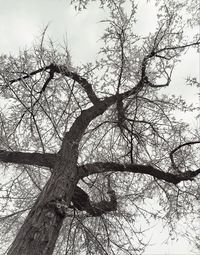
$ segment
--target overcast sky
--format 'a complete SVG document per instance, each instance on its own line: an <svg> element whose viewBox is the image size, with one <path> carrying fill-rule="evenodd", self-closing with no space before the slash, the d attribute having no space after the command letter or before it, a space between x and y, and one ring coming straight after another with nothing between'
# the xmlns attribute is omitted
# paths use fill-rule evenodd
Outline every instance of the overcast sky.
<svg viewBox="0 0 200 255"><path fill-rule="evenodd" d="M98 40L100 35L103 30L103 23L98 22L106 15L103 10L97 9L95 3L88 9L79 14L75 12L74 8L67 5L67 0L0 0L0 33L1 37L0 44L0 54L17 54L19 49L30 48L33 42L38 40L46 25L49 24L48 32L47 33L55 42L63 44L67 41L72 57L72 61L75 65L89 61L93 61L97 53L99 44ZM190 50L184 57L182 63L175 69L174 80L169 90L172 93L181 94L191 102L195 101L198 102L197 90L192 90L191 87L184 86L185 78L189 75L199 77L199 57L194 50ZM142 9L143 19L138 18L138 25L135 30L146 35L149 31L149 27L153 27L155 23L155 11L150 5L146 6L146 0L140 0L140 9ZM149 254L157 254L161 255L161 249L163 254L189 254L189 244L182 239L177 243L172 241L169 245L157 246L148 249ZM157 234L153 236L152 240L162 242L166 237L166 231L161 232L162 229L158 225L157 230ZM159 240L156 239L159 235Z"/></svg>

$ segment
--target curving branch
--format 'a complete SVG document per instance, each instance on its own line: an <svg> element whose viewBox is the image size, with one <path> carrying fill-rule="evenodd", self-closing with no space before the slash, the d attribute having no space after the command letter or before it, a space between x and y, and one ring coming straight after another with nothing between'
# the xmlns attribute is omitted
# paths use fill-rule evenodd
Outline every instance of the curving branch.
<svg viewBox="0 0 200 255"><path fill-rule="evenodd" d="M200 174L200 168L195 171L191 171L181 172L175 174L167 172L162 171L158 169L151 165L133 164L122 164L111 162L98 162L94 163L88 164L81 166L78 167L79 173L80 178L81 178L94 174L108 172L124 172L137 173L149 175L157 179L167 181L165 182L171 183L176 185L177 184L183 181L187 181L188 180L192 181L194 177Z"/></svg>
<svg viewBox="0 0 200 255"><path fill-rule="evenodd" d="M138 83L132 88L122 93L113 95L105 98L97 103L91 107L87 109L82 111L81 113L76 119L72 125L70 129L65 135L62 146L61 151L65 151L64 148L69 142L73 141L74 144L78 145L84 133L90 122L96 118L97 117L101 115L112 105L117 102L117 101L120 96L121 100L122 100L130 96L134 96L136 97L141 90L146 86L148 85L147 82L147 78L145 74L146 70L147 60L145 57L142 64L142 70L141 77Z"/></svg>
<svg viewBox="0 0 200 255"><path fill-rule="evenodd" d="M181 148L185 146L187 146L200 143L200 141L190 141L192 142L187 142L182 144L178 146L169 153L171 154L169 154L172 165L172 167L176 170L178 170L178 166L177 168L175 161L174 160L174 153Z"/></svg>
<svg viewBox="0 0 200 255"><path fill-rule="evenodd" d="M58 73L70 78L78 83L82 86L86 93L87 93L88 97L94 105L98 103L100 101L96 95L93 89L91 84L84 78L75 72L70 71L67 66L63 65L50 64L50 65L44 67L34 71L24 76L20 77L16 79L10 80L10 82L11 84L31 77L41 72L50 70L49 71L50 75L49 77L43 86L41 92L39 93L42 93L45 89L50 80L54 78L53 77L54 73Z"/></svg>

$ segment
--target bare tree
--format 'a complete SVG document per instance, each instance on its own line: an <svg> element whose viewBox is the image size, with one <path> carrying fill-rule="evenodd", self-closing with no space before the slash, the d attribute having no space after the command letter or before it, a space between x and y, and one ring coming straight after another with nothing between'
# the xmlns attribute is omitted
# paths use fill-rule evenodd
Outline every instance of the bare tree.
<svg viewBox="0 0 200 255"><path fill-rule="evenodd" d="M45 46L45 32L40 44L27 51L21 52L20 57L0 56L0 75L1 97L4 104L0 112L1 134L1 143L0 160L2 165L1 176L5 175L5 181L1 183L1 227L2 231L1 244L8 246L14 235L15 238L8 250L8 255L71 254L141 254L146 245L142 238L143 232L140 225L141 220L161 219L169 224L171 230L175 231L175 223L184 216L190 215L193 221L199 210L197 202L200 197L199 190L199 175L200 171L198 159L200 136L197 130L192 132L188 124L175 119L175 111L194 111L194 106L188 106L181 97L162 95L162 89L170 85L173 70L180 58L190 46L198 49L200 42L199 35L195 35L190 41L186 41L185 31L197 21L193 9L189 13L187 5L194 6L196 2L165 1L160 6L156 31L141 39L133 30L136 8L134 1L124 1L113 1L101 1L101 5L109 12L109 18L105 20L106 28L102 38L102 45L96 62L74 68L68 51L56 51L53 44ZM145 201L159 201L159 207L151 208L145 205ZM74 1L76 8L86 7L89 1ZM183 12L188 14L186 22L183 22ZM194 86L196 79L188 79Z"/></svg>

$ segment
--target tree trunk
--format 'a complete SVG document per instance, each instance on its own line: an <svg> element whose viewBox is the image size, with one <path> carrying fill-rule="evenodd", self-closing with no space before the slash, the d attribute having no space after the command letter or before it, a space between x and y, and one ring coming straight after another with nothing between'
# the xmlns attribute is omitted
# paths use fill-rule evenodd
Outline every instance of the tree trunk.
<svg viewBox="0 0 200 255"><path fill-rule="evenodd" d="M57 239L65 217L66 208L67 208L71 200L77 180L76 156L69 155L68 159L59 160L56 165L52 174L44 188L32 208L17 235L8 252L8 255L50 255L53 253Z"/></svg>
<svg viewBox="0 0 200 255"><path fill-rule="evenodd" d="M28 215L24 223L12 245L7 255L39 255L43 254L46 255L52 255L54 250L56 241L59 235L60 230L63 222L64 217L56 213L53 209L49 208L36 208L35 210L36 205L34 205L33 208Z"/></svg>

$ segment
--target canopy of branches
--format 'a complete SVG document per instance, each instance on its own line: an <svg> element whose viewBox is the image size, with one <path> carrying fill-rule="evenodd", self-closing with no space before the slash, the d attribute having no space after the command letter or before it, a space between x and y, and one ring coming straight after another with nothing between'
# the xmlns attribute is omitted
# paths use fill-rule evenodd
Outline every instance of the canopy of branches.
<svg viewBox="0 0 200 255"><path fill-rule="evenodd" d="M20 228L30 209L37 208L42 193L47 201L46 189L52 201L56 201L57 207L63 207L60 194L58 188L71 187L67 179L73 183L72 193L69 197L63 210L64 220L54 250L55 254L142 254L148 242L148 236L143 238L144 230L158 221L168 225L171 234L181 232L199 249L199 225L200 171L199 153L200 134L198 129L177 117L177 113L184 112L197 113L198 108L187 103L181 96L166 94L165 89L170 86L174 78L173 73L176 65L181 65L181 58L189 48L195 49L198 55L200 36L195 33L198 22L198 0L182 1L150 1L156 4L157 22L155 29L150 30L148 36L143 37L135 33L137 6L134 0L96 0L96 7L104 9L107 18L103 20L105 28L101 38L99 54L93 62L74 67L70 49L59 48L51 41L47 42L48 29L45 29L40 41L31 48L20 52L18 56L0 55L0 177L0 220L1 232L0 247L5 247L0 254L5 252ZM72 0L71 4L79 13L89 6L91 1ZM200 86L195 77L191 77L186 80L191 87ZM62 181L53 184L56 171L62 175ZM66 161L65 171L58 167L59 162L64 166ZM187 231L179 228L179 224L187 226ZM76 171L69 170L72 165L76 165ZM55 188L47 188L50 182ZM174 83L173 86L181 86Z"/></svg>

